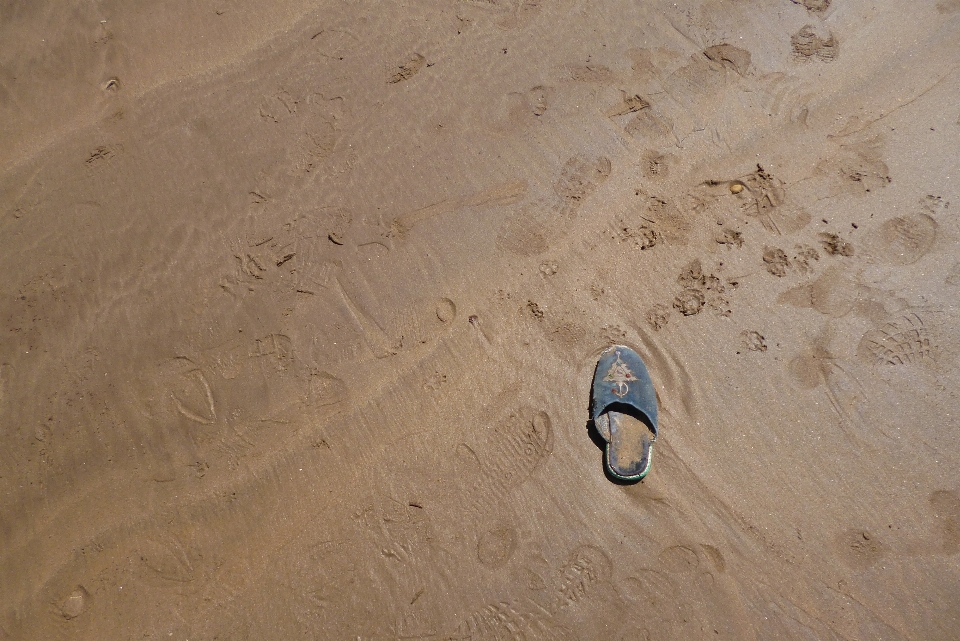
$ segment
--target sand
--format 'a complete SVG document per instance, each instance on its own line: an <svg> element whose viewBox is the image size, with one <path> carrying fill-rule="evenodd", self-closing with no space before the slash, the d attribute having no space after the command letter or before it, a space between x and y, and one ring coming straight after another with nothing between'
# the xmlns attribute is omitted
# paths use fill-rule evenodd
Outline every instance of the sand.
<svg viewBox="0 0 960 641"><path fill-rule="evenodd" d="M323 2L208 0L191 3L87 1L0 3L0 549L0 639L960 639L960 309L960 2L803 0ZM645 358L660 398L660 430L651 473L637 485L611 484L587 427L590 382L599 352L615 342L632 346Z"/></svg>

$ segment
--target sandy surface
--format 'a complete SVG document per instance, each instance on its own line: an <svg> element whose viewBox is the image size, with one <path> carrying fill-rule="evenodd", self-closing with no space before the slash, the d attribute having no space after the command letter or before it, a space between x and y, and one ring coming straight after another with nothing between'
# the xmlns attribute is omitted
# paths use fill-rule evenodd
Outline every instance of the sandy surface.
<svg viewBox="0 0 960 641"><path fill-rule="evenodd" d="M960 101L960 1L611 1L255 2L251 0L7 2L0 4L0 606L0 639L960 639L960 335ZM598 353L613 342L634 346L648 363L661 401L660 435L650 476L638 485L611 484L586 427L590 381Z"/></svg>

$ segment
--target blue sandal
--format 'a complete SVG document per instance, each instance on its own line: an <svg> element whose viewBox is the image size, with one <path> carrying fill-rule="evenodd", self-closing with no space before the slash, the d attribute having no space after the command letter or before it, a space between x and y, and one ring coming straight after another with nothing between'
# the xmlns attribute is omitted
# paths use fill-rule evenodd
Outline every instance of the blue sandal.
<svg viewBox="0 0 960 641"><path fill-rule="evenodd" d="M639 355L629 347L616 345L602 352L597 366L592 389L591 417L598 432L606 442L605 463L607 471L615 479L623 481L638 481L648 473L651 465L653 446L658 434L657 419L658 406L655 390L646 367Z"/></svg>

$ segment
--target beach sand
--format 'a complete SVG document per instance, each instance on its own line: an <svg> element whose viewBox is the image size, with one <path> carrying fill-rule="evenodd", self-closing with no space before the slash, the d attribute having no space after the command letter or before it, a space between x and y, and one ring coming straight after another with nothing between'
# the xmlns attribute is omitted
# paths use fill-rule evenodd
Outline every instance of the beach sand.
<svg viewBox="0 0 960 641"><path fill-rule="evenodd" d="M0 538L0 639L614 639L960 639L960 308L960 1L803 0L310 2L77 0L0 3ZM628 344L645 358L660 399L660 432L649 477L632 486L611 483L587 427L589 391L598 354L611 344Z"/></svg>

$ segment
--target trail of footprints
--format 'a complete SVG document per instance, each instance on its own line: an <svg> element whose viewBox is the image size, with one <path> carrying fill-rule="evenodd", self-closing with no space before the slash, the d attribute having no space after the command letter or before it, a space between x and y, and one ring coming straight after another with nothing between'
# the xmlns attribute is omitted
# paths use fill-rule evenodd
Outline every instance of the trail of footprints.
<svg viewBox="0 0 960 641"><path fill-rule="evenodd" d="M502 601L487 605L469 615L447 639L461 641L488 639L576 639L576 635L561 623L562 612L596 594L600 585L611 581L613 564L605 551L591 545L584 545L573 551L551 582L550 594L545 599L521 598ZM539 574L530 569L526 568L537 580L527 584L536 591L547 591L547 584Z"/></svg>
<svg viewBox="0 0 960 641"><path fill-rule="evenodd" d="M576 639L584 612L581 607L595 611L608 605L627 615L618 618L609 632L617 638L642 638L646 635L660 633L665 638L680 638L669 634L696 636L713 627L714 619L724 619L722 601L717 601L714 575L726 573L726 563L720 550L710 545L676 545L665 547L656 557L653 566L625 570L627 576L615 577L617 570L610 556L598 546L587 544L575 548L556 570L545 563L533 563L531 559L520 561L515 573L516 584L526 587L527 595L507 598L486 605L472 612L444 639L463 641L475 639ZM703 599L701 611L694 611L693 604L699 596ZM673 577L681 577L686 590L681 591Z"/></svg>

